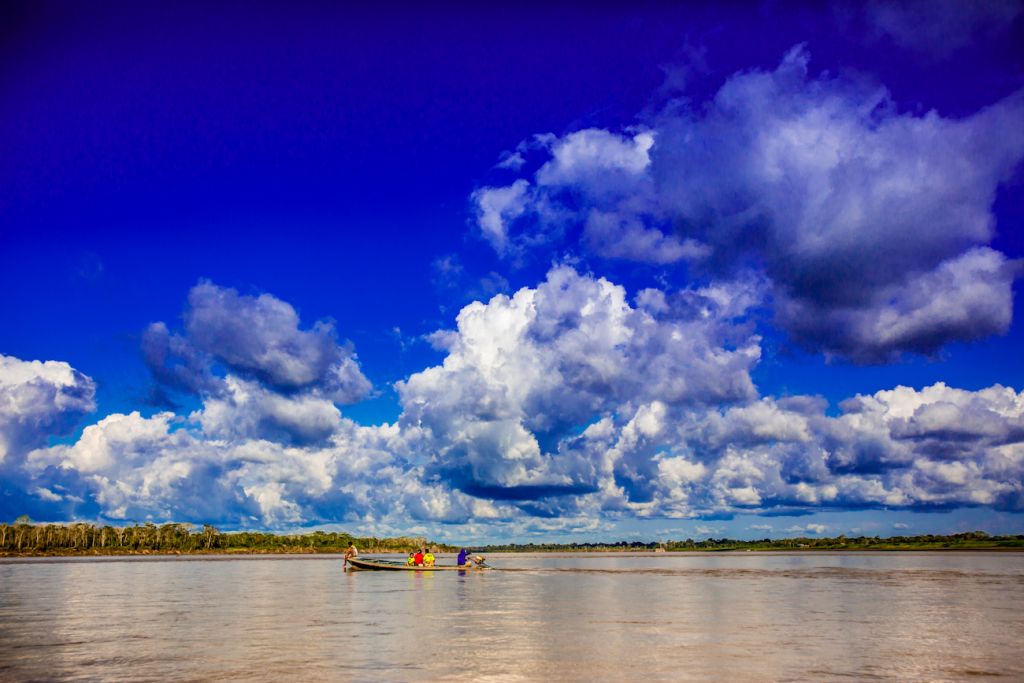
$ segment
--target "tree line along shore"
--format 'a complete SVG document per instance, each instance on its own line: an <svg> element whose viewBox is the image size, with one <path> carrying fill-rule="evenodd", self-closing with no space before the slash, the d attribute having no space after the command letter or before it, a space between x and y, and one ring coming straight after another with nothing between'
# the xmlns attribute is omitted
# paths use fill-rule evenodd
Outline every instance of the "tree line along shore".
<svg viewBox="0 0 1024 683"><path fill-rule="evenodd" d="M352 543L363 553L406 553L428 546L438 552L457 552L459 547L415 537L380 538L355 536L347 533L317 531L304 534L281 534L251 531L222 532L212 525L195 526L182 523L154 524L150 523L119 527L84 523L43 524L20 521L11 524L0 524L0 556L163 554L261 554L342 553ZM752 540L716 539L651 542L491 544L472 546L481 552L572 552L716 551L873 550L1024 550L1024 535L996 536L976 531L951 535L931 535L880 537L785 538Z"/></svg>
<svg viewBox="0 0 1024 683"><path fill-rule="evenodd" d="M0 555L8 556L159 554L196 554L343 553L350 544L355 544L359 551L373 553L406 552L429 546L441 552L457 552L459 548L431 542L423 538L402 537L392 538L361 537L341 532L318 531L304 534L280 534L250 531L223 532L211 525L196 526L184 523L169 523L158 525L150 523L119 527L84 523L56 524L36 524L28 522L0 525Z"/></svg>
<svg viewBox="0 0 1024 683"><path fill-rule="evenodd" d="M506 544L485 546L483 550L494 552L630 552L656 551L677 552L835 550L861 551L920 550L1024 550L1024 535L993 536L981 531L976 531L949 535L928 535L881 537L874 536L802 537L773 539L769 538L755 540L715 539L653 542L583 543L561 544Z"/></svg>

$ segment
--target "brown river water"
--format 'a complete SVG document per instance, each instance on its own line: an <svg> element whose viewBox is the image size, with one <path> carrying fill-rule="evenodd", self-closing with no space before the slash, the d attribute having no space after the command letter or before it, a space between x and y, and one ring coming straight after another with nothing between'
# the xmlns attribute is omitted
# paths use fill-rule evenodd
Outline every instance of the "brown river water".
<svg viewBox="0 0 1024 683"><path fill-rule="evenodd" d="M174 557L91 559L0 559L0 680L151 681L425 681L669 681L984 680L1024 680L1024 553L804 553L652 554L495 554L488 560L500 571L473 573L344 572L338 556Z"/></svg>

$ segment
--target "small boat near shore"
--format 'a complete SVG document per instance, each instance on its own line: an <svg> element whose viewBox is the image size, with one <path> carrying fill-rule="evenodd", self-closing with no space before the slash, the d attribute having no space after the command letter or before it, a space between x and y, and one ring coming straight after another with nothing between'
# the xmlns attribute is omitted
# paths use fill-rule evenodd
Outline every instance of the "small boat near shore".
<svg viewBox="0 0 1024 683"><path fill-rule="evenodd" d="M388 560L366 559L356 557L347 559L350 569L357 570L415 571L482 571L493 569L485 564L469 564L461 566L453 565L435 565L431 566L417 565L409 565L403 562Z"/></svg>

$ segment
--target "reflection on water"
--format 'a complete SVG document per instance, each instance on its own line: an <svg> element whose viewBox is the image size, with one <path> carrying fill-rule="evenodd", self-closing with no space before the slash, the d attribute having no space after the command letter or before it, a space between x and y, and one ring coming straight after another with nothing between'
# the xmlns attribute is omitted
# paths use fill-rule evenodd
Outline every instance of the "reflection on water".
<svg viewBox="0 0 1024 683"><path fill-rule="evenodd" d="M408 680L412 678L446 680L798 680L857 679L956 680L985 675L1024 680L1024 553L785 554L568 555L493 555L490 561L504 571L459 573L342 572L340 557L156 558L0 561L0 680Z"/></svg>

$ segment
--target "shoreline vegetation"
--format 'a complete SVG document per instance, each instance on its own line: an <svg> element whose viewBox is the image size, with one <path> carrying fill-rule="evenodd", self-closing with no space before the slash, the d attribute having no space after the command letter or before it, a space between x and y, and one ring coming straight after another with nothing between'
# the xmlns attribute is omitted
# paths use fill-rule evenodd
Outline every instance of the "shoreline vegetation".
<svg viewBox="0 0 1024 683"><path fill-rule="evenodd" d="M929 535L881 537L848 537L843 535L836 537L799 537L772 539L768 538L747 541L724 538L716 539L653 542L583 543L559 544L506 544L483 546L482 551L495 552L636 552L650 551L661 552L790 551L814 551L818 550L865 551L1019 550L1024 552L1024 535L993 536L981 531L975 531L950 535Z"/></svg>
<svg viewBox="0 0 1024 683"><path fill-rule="evenodd" d="M363 553L409 552L427 546L442 552L457 552L459 548L412 537L382 538L356 536L342 532L319 531L303 534L281 534L251 531L223 532L208 524L201 527L185 523L170 523L159 525L151 523L120 527L95 525L86 523L46 524L18 521L13 524L0 524L0 557L27 556L231 554L343 554L351 542Z"/></svg>
<svg viewBox="0 0 1024 683"><path fill-rule="evenodd" d="M12 524L0 524L0 557L43 556L164 555L199 554L342 554L351 542L363 553L407 553L423 547L431 547L435 552L456 553L459 547L416 537L379 538L354 536L343 532L318 531L304 534L280 534L250 531L223 532L210 525L199 527L183 523L145 524L120 527L95 525L86 523L40 524L20 520ZM1024 535L992 536L980 531L948 535L897 536L885 538L864 536L824 538L807 537L751 540L717 539L647 542L490 544L472 547L475 551L492 553L515 552L646 552L801 551L830 550L853 551L942 551L947 550L1024 551Z"/></svg>

